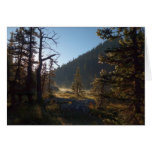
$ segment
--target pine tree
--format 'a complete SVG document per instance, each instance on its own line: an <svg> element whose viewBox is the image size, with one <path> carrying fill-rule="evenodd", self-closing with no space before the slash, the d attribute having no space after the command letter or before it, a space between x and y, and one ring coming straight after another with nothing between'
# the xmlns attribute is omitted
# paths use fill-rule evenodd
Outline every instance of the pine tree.
<svg viewBox="0 0 152 152"><path fill-rule="evenodd" d="M8 39L7 53L7 74L8 84L10 84L8 83L14 79L14 75L13 77L14 73L14 69L13 66L14 68L13 64L14 66L13 61L13 53L12 53L14 49L13 46L14 42L13 44L14 40L14 33L11 33L11 37L9 41Z"/></svg>
<svg viewBox="0 0 152 152"><path fill-rule="evenodd" d="M11 34L11 39L9 40L8 51L8 57L12 57L12 61L11 61L13 66L15 66L16 70L15 74L14 81L20 83L21 75L21 70L23 69L23 65L25 65L24 60L25 57L27 57L27 55L25 52L26 45L25 47L26 42L24 34L25 34L24 32L24 28L19 28L15 30L17 31L16 32Z"/></svg>
<svg viewBox="0 0 152 152"><path fill-rule="evenodd" d="M102 69L100 73L100 77L99 78L95 77L94 81L90 84L92 84L92 87L91 92L94 97L95 97L97 108L105 108L106 103L107 104L106 100L107 101L106 89L105 87L106 83L105 79L106 80L107 73L106 71Z"/></svg>
<svg viewBox="0 0 152 152"><path fill-rule="evenodd" d="M53 67L53 61L50 60L49 68L48 81L48 88L49 96L52 97L53 95L53 89L54 83L55 83L53 79L55 76L54 70Z"/></svg>
<svg viewBox="0 0 152 152"><path fill-rule="evenodd" d="M12 83L14 80L15 71L16 69L13 62L13 55L12 53L14 49L13 46L14 42L13 44L14 40L14 33L11 33L11 37L9 41L8 39L7 52L7 88L8 94L7 99L8 97L8 102L11 104L15 104L15 95L13 89L14 91L14 83L12 86Z"/></svg>
<svg viewBox="0 0 152 152"><path fill-rule="evenodd" d="M26 49L27 53L27 70L26 85L26 93L28 97L28 101L32 103L33 102L33 98L35 90L34 81L33 68L32 70L34 63L36 63L34 58L36 53L37 53L36 48L36 43L37 45L36 36L35 38L36 34L37 36L36 29L35 27L30 27L25 29L25 34L27 41L26 43L27 47Z"/></svg>
<svg viewBox="0 0 152 152"><path fill-rule="evenodd" d="M72 89L74 93L78 96L82 95L82 91L83 93L82 88L83 88L80 74L80 70L78 66L74 77L74 82L72 84Z"/></svg>
<svg viewBox="0 0 152 152"><path fill-rule="evenodd" d="M111 84L111 88L112 94L107 98L114 100L124 102L130 102L130 107L134 108L131 110L134 111L134 119L136 119L136 123L139 124L139 122L135 117L136 114L141 114L143 117L144 113L144 28L137 27L131 27L127 28L106 28L100 29L97 31L97 35L102 39L106 39L110 40L118 38L121 45L118 47L114 49L108 49L106 52L106 56L101 56L99 57L99 61L101 64L106 63L115 66L115 70L112 72L107 74L107 75L103 82L105 81L109 82L109 87Z"/></svg>
<svg viewBox="0 0 152 152"><path fill-rule="evenodd" d="M47 80L48 76L47 67L46 63L43 63L42 67L41 76L41 82L42 86L41 84L42 95L44 93L45 89L45 84Z"/></svg>
<svg viewBox="0 0 152 152"><path fill-rule="evenodd" d="M11 37L8 44L8 79L9 90L8 91L11 96L12 104L15 104L16 102L15 96L17 95L19 98L20 103L21 101L21 96L23 95L24 81L20 81L24 79L26 74L24 66L26 65L24 61L27 56L25 49L26 49L26 42L24 28L17 28L15 32L11 34Z"/></svg>

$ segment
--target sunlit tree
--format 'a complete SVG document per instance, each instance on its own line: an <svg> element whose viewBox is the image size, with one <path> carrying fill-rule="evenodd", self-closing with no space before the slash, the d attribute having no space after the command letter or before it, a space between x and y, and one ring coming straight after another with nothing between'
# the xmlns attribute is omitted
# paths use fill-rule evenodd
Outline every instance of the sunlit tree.
<svg viewBox="0 0 152 152"><path fill-rule="evenodd" d="M111 98L118 101L125 102L129 102L133 109L132 109L135 113L144 115L144 28L138 27L123 27L121 28L108 28L98 29L97 34L101 39L108 40L119 39L120 45L120 46L114 49L108 49L106 52L106 56L100 56L99 59L100 64L106 63L111 65L115 67L115 70L112 72L107 74L108 82L109 80L109 86L111 83L112 93L110 97Z"/></svg>
<svg viewBox="0 0 152 152"><path fill-rule="evenodd" d="M78 96L82 95L82 91L83 93L82 88L83 88L80 74L80 70L78 66L75 74L74 79L74 80L72 84L72 89L74 93Z"/></svg>

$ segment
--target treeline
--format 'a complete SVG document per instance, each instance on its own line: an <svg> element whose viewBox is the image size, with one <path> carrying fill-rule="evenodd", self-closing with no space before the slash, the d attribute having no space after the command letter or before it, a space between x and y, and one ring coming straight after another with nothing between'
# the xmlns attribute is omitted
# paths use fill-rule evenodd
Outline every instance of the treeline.
<svg viewBox="0 0 152 152"><path fill-rule="evenodd" d="M8 104L12 107L18 105L16 104L28 103L30 104L37 103L41 104L43 100L43 96L46 92L52 95L52 91L51 87L53 84L54 68L54 64L58 64L57 63L56 57L57 58L59 54L56 50L54 50L52 46L57 44L57 37L55 32L50 33L47 29L48 28L30 27L18 27L20 28L16 28L16 31L11 33L10 39L8 40L7 51L7 70L8 100Z"/></svg>
<svg viewBox="0 0 152 152"><path fill-rule="evenodd" d="M118 39L116 39L111 41L108 40L106 41L102 44L100 44L96 47L84 54L79 56L79 57L56 69L55 73L56 75L55 80L56 84L60 87L67 87L71 88L71 87L77 67L81 68L80 69L80 73L83 84L84 89L90 89L91 87L91 82L95 79L93 78L98 77L101 69L105 69L108 71L112 71L114 67L105 63L101 65L99 64L98 63L98 59L99 55L103 55L104 57L106 49L114 48L118 47L120 45Z"/></svg>

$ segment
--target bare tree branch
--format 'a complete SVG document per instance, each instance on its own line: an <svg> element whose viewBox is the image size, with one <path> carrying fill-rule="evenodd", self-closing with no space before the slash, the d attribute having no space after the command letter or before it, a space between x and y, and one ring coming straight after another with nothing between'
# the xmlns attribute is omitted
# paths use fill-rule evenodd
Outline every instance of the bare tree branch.
<svg viewBox="0 0 152 152"><path fill-rule="evenodd" d="M51 55L47 57L42 59L42 61L44 61L48 59L51 59L52 57L57 55L58 54L54 54L52 55Z"/></svg>

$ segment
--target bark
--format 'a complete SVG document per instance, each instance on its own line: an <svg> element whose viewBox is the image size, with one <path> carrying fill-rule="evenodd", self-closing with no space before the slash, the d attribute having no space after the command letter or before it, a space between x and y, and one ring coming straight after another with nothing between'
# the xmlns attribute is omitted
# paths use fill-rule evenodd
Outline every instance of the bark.
<svg viewBox="0 0 152 152"><path fill-rule="evenodd" d="M41 74L42 66L43 62L49 59L52 61L53 64L53 60L52 57L56 56L58 54L54 54L47 56L49 57L42 58L42 51L43 47L42 49L43 45L43 39L49 39L53 41L55 43L56 41L54 39L55 34L51 37L47 37L43 35L45 35L43 31L43 28L38 28L38 29L40 33L39 38L40 38L39 53L39 63L37 71L37 100L40 102L42 99L43 89L45 81L45 75L43 80L42 81Z"/></svg>
<svg viewBox="0 0 152 152"><path fill-rule="evenodd" d="M134 104L136 113L141 113L141 107L140 109L141 102L142 102L140 97L141 95L142 93L143 95L143 91L141 87L140 82L141 80L135 76L139 73L141 67L139 67L140 65L139 66L138 52L137 37L137 30L138 29L134 28L132 34L133 46L134 54L133 52L134 63L134 67L135 73L134 71L134 76L135 90L134 89L135 96L135 100Z"/></svg>
<svg viewBox="0 0 152 152"><path fill-rule="evenodd" d="M28 101L30 102L34 101L32 99L32 86L31 88L32 80L32 58L33 54L32 47L32 32L33 28L31 26L30 31L30 35L29 50L29 54L28 63L27 74L28 72L27 77L27 91Z"/></svg>
<svg viewBox="0 0 152 152"><path fill-rule="evenodd" d="M20 70L21 66L22 54L23 44L20 50L20 54L18 58L18 63L16 72L15 77L15 83L18 79L20 84L20 78L21 80L20 75Z"/></svg>
<svg viewBox="0 0 152 152"><path fill-rule="evenodd" d="M42 62L42 42L43 38L42 37L42 33L40 29L40 39L39 54L39 65L37 71L37 99L39 103L42 99L42 91L41 80L41 76Z"/></svg>

